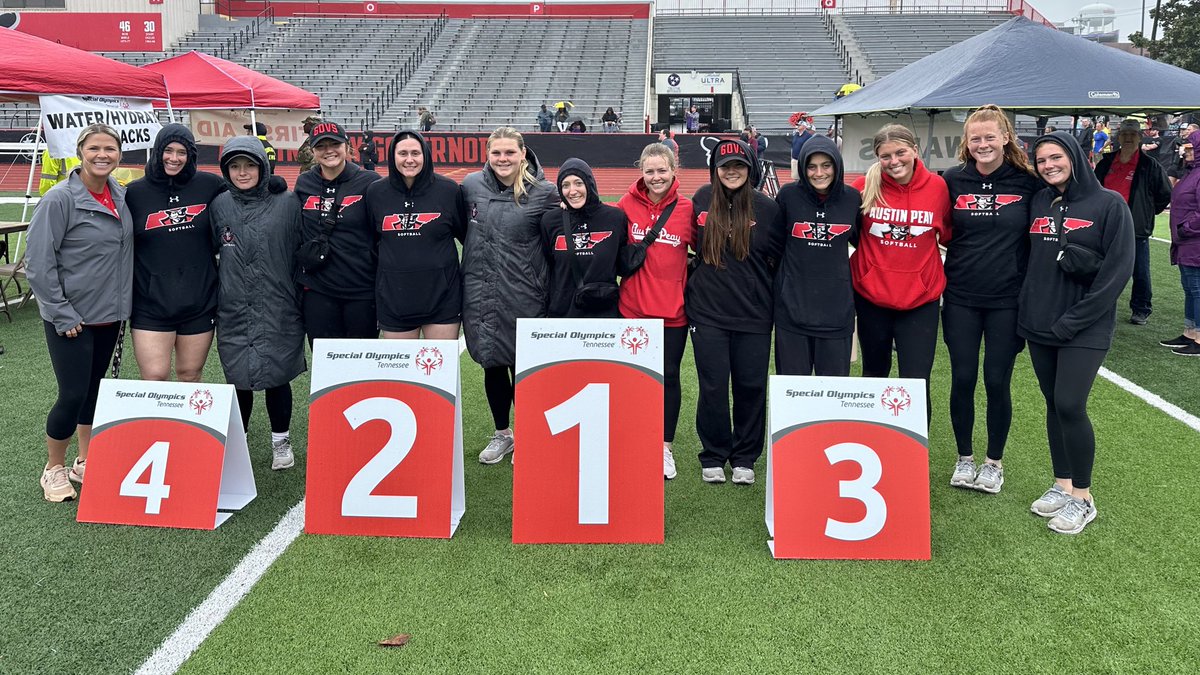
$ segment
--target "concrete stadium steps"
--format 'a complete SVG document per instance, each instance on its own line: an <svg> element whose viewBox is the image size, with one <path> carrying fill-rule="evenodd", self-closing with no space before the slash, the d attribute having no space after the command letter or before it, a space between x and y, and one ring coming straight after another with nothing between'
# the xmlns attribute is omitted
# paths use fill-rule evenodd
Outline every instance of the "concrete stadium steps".
<svg viewBox="0 0 1200 675"><path fill-rule="evenodd" d="M991 29L1013 18L1009 13L952 14L860 14L842 13L841 17L850 30L867 59L871 69L877 78L881 78L929 55Z"/></svg>

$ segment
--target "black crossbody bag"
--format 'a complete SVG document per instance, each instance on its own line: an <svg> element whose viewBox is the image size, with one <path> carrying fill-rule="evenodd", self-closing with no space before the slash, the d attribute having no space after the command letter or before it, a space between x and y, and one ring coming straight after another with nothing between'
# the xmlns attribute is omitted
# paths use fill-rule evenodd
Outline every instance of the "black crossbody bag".
<svg viewBox="0 0 1200 675"><path fill-rule="evenodd" d="M296 258L303 271L307 273L319 271L327 265L332 252L329 240L336 223L336 218L341 206L342 197L341 196L342 184L338 184L331 208L322 215L321 230L316 237L303 243L297 251Z"/></svg>
<svg viewBox="0 0 1200 675"><path fill-rule="evenodd" d="M1065 228L1060 217L1061 209L1057 215L1053 216L1059 244L1059 252L1057 258L1057 262L1061 270L1075 281L1091 286L1104 260L1103 256L1090 248L1079 244L1074 244L1067 241ZM1060 196L1050 203L1053 209L1061 200Z"/></svg>
<svg viewBox="0 0 1200 675"><path fill-rule="evenodd" d="M646 232L642 241L637 243L628 245L620 252L622 268L626 277L631 275L643 266L646 260L649 247L656 241L666 222L670 217L678 201L678 199L667 206L660 215L651 229Z"/></svg>

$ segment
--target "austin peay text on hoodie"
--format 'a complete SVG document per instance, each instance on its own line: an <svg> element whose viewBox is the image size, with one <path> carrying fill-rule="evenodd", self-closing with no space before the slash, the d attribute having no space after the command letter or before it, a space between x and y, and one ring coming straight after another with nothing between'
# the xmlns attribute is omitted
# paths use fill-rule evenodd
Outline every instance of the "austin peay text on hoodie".
<svg viewBox="0 0 1200 675"><path fill-rule="evenodd" d="M334 207L335 198L340 204L329 239L331 254L325 266L315 271L297 269L297 282L307 288L333 297L357 300L373 298L375 280L374 229L369 221L363 200L367 188L381 178L376 172L365 170L348 160L342 172L332 180L324 180L318 165L300 175L295 186L295 194L301 205L302 225L302 242L317 238L323 229L322 222L326 214Z"/></svg>
<svg viewBox="0 0 1200 675"><path fill-rule="evenodd" d="M1093 173L1084 153L1074 138L1064 132L1055 132L1041 138L1065 148L1072 164L1072 176L1065 192L1061 194L1052 186L1042 189L1032 197L1027 235L1030 249L1027 269L1021 289L1018 307L1018 334L1031 341L1050 345L1106 349L1110 347L1115 325L1116 302L1132 274L1134 241L1132 217L1124 199L1117 193L1103 188ZM1094 280L1089 284L1071 278L1058 266L1060 226L1069 243L1086 247L1102 255L1103 262Z"/></svg>
<svg viewBox="0 0 1200 675"><path fill-rule="evenodd" d="M1028 254L1027 227L1032 196L1044 186L1036 176L1005 163L986 177L979 173L973 159L964 164L947 170L943 175L950 194L952 239L948 242L945 263L947 283L943 296L947 302L974 307L997 308L1016 306Z"/></svg>
<svg viewBox="0 0 1200 675"><path fill-rule="evenodd" d="M378 238L378 269L376 279L376 302L381 325L387 330L407 330L419 325L457 321L461 312L462 296L458 249L455 242L464 240L467 226L467 209L461 188L452 180L436 173L428 145L419 133L401 130L391 141L388 157L392 157L396 143L406 137L415 138L424 148L424 165L410 188L390 160L388 178L373 184L366 191L368 218Z"/></svg>
<svg viewBox="0 0 1200 675"><path fill-rule="evenodd" d="M784 186L777 197L786 236L783 254L774 285L774 313L776 326L793 333L826 338L851 336L854 326L853 291L850 278L849 247L858 243L861 197L858 191L843 184L844 172L841 157L832 141L824 137L813 137L803 147L798 161L801 168L801 180ZM803 170L811 156L818 153L830 156L834 160L835 174L828 195L821 195L809 184Z"/></svg>

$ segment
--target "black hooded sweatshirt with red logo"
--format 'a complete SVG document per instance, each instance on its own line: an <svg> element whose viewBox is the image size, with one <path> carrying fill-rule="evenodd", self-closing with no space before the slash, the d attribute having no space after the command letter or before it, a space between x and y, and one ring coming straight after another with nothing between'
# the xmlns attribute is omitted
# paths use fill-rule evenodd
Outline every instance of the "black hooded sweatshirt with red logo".
<svg viewBox="0 0 1200 675"><path fill-rule="evenodd" d="M691 323L732 331L751 333L770 333L773 325L773 285L776 267L784 250L784 234L779 207L774 201L751 187L757 184L760 171L752 151L741 141L728 140L719 142L712 150L710 169L710 183L700 187L693 198L697 227L696 242L693 247L700 262L688 276L685 294L685 310ZM743 260L738 260L726 245L719 268L704 262L702 252L716 172L715 162L720 155L721 146L730 143L740 145L741 153L751 158L752 165L747 183L740 190L751 190L754 214L750 232L749 255Z"/></svg>
<svg viewBox="0 0 1200 675"><path fill-rule="evenodd" d="M306 270L297 265L296 281L304 287L333 297L348 300L366 300L374 297L376 268L375 234L363 202L366 189L381 178L378 174L347 161L341 173L332 180L324 179L319 163L298 177L294 191L300 203L302 218L302 241L306 242L317 238L323 230L322 221L337 199L340 205L332 231L329 237L330 251L326 264L320 270Z"/></svg>
<svg viewBox="0 0 1200 675"><path fill-rule="evenodd" d="M621 209L601 203L592 169L581 159L569 158L561 165L557 178L559 194L563 194L562 181L569 176L581 177L586 187L587 198L582 208L551 209L544 214L541 221L541 235L550 273L547 315L553 318L603 318L619 316L616 283L618 272L618 255L627 238L627 218ZM611 306L581 309L574 301L577 289L588 284L613 284Z"/></svg>
<svg viewBox="0 0 1200 675"><path fill-rule="evenodd" d="M215 312L217 301L217 270L213 253L209 203L226 188L222 177L196 170L197 151L193 136L187 128L178 124L168 124L159 132L147 163L145 177L129 183L125 197L134 222L134 275L132 317L135 324L142 321L164 324L183 323ZM170 142L180 143L187 151L187 162L179 174L169 177L165 172L162 160L163 151Z"/></svg>
<svg viewBox="0 0 1200 675"><path fill-rule="evenodd" d="M943 296L946 302L981 308L1016 308L1028 255L1028 223L1032 196L1045 186L1037 177L1006 162L986 177L978 171L975 161L971 159L964 164L950 169L943 174L950 195L952 239L948 242L944 268L947 281Z"/></svg>
<svg viewBox="0 0 1200 675"><path fill-rule="evenodd" d="M834 142L825 136L814 136L805 143L798 160L800 179L783 187L776 200L780 208L786 244L774 286L774 317L776 327L794 333L821 338L849 337L853 332L855 314L849 262L849 246L857 244L861 214L861 196L857 190L844 184L844 168L842 158ZM819 153L831 157L834 165L834 179L826 195L819 194L808 181L804 168L812 156Z"/></svg>
<svg viewBox="0 0 1200 675"><path fill-rule="evenodd" d="M459 321L462 308L462 288L458 251L454 240L464 241L468 221L466 205L460 186L450 179L436 173L428 142L416 131L401 131L394 136L387 148L389 176L367 188L367 206L369 221L378 240L378 266L375 289L379 324L386 330L403 331L431 323L450 323ZM405 138L413 138L422 145L424 160L423 166L410 188L396 168L394 158L396 144Z"/></svg>
<svg viewBox="0 0 1200 675"><path fill-rule="evenodd" d="M1067 132L1054 132L1038 139L1037 144L1054 143L1065 150L1071 161L1071 175L1064 193L1052 187L1043 188L1032 199L1029 232L1030 251L1028 265L1018 303L1018 334L1030 341L1054 346L1108 349L1111 345L1115 324L1116 303L1132 274L1134 255L1134 233L1131 213L1123 198L1117 193L1102 187L1077 141ZM1090 284L1076 280L1063 272L1058 263L1060 225L1068 243L1086 247L1103 256L1103 261L1095 278Z"/></svg>

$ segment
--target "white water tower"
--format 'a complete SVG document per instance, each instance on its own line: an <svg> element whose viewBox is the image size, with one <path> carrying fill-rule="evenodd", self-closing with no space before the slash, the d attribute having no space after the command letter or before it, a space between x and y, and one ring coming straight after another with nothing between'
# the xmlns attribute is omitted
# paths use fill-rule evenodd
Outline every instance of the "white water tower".
<svg viewBox="0 0 1200 675"><path fill-rule="evenodd" d="M1101 3L1097 3L1082 7L1077 16L1072 19L1080 28L1080 33L1086 36L1095 36L1109 34L1113 34L1115 40L1116 28L1115 24L1116 12L1115 8L1109 5Z"/></svg>

